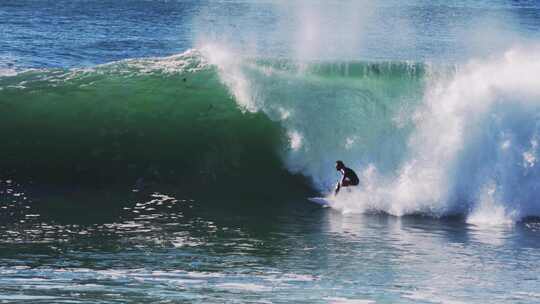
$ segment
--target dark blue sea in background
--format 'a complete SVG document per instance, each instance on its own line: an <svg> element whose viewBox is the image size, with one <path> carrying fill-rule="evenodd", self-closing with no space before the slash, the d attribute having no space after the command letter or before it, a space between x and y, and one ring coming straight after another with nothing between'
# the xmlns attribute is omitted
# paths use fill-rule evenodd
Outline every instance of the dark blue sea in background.
<svg viewBox="0 0 540 304"><path fill-rule="evenodd" d="M136 0L114 1L62 1L7 0L2 2L0 13L2 42L0 49L2 66L42 68L91 66L124 59L177 54L193 47L200 32L215 38L227 38L235 44L245 46L255 41L257 54L274 57L287 57L295 45L294 38L284 34L298 29L298 24L307 17L293 12L308 7L320 12L330 7L330 14L319 20L323 31L317 33L317 39L327 38L337 29L335 40L347 42L342 36L364 36L365 40L360 48L356 45L350 45L351 50L340 50L333 59L343 59L342 53L349 53L348 59L431 60L447 61L466 58L476 51L477 44L485 43L482 51L508 47L517 40L539 39L539 10L537 1L383 1L376 4L365 2L355 4L359 16L370 14L369 20L354 23L363 24L361 28L352 27L351 20L330 18L347 9L350 2L339 8L340 2L306 2L286 3L270 1L144 1ZM477 35L467 32L474 27L492 30L491 37L486 37L484 32L478 31ZM473 41L482 37L487 39L478 43Z"/></svg>
<svg viewBox="0 0 540 304"><path fill-rule="evenodd" d="M392 303L540 303L540 163L540 2L532 1L318 1L0 0L0 303L322 303L345 304ZM338 158L358 172L360 185L332 197L330 192L339 176L332 167ZM325 196L331 206L324 208L307 200L315 196Z"/></svg>

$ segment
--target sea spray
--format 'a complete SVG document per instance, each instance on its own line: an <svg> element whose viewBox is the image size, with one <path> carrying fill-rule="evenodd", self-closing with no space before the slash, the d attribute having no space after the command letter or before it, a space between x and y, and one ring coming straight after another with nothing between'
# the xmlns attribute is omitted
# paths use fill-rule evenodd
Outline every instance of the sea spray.
<svg viewBox="0 0 540 304"><path fill-rule="evenodd" d="M376 178L365 178L362 186L336 205L340 209L361 211L376 209L396 215L420 213L442 216L452 214L470 214L469 221L475 223L502 223L517 220L524 217L540 215L536 195L540 185L539 172L536 166L540 103L540 83L537 76L540 72L540 60L538 48L528 49L518 48L507 51L502 57L479 62L473 62L458 69L453 78L440 80L434 79L430 80L422 102L414 114L415 127L408 141L408 157L394 175L383 175Z"/></svg>

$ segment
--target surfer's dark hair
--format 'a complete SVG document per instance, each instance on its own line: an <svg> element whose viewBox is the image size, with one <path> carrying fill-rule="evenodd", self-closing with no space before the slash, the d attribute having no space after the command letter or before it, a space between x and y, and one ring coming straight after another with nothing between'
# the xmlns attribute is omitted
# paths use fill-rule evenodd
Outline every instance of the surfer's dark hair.
<svg viewBox="0 0 540 304"><path fill-rule="evenodd" d="M337 166L342 167L344 167L345 166L343 162L341 160L337 160L336 162Z"/></svg>

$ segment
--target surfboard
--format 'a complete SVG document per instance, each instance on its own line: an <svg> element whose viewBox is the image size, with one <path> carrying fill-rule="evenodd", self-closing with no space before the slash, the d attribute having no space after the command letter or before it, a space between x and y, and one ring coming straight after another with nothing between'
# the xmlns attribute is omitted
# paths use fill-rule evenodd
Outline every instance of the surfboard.
<svg viewBox="0 0 540 304"><path fill-rule="evenodd" d="M311 197L307 199L311 202L319 205L326 208L326 207L330 207L331 203L327 198L321 197Z"/></svg>

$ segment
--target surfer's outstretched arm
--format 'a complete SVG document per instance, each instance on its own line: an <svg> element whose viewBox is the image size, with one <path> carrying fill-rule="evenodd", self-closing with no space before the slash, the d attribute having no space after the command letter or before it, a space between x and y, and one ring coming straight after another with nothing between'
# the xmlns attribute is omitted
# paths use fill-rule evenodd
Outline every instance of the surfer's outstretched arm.
<svg viewBox="0 0 540 304"><path fill-rule="evenodd" d="M336 185L336 186L335 190L334 195L337 195L341 187L341 182L338 182Z"/></svg>

